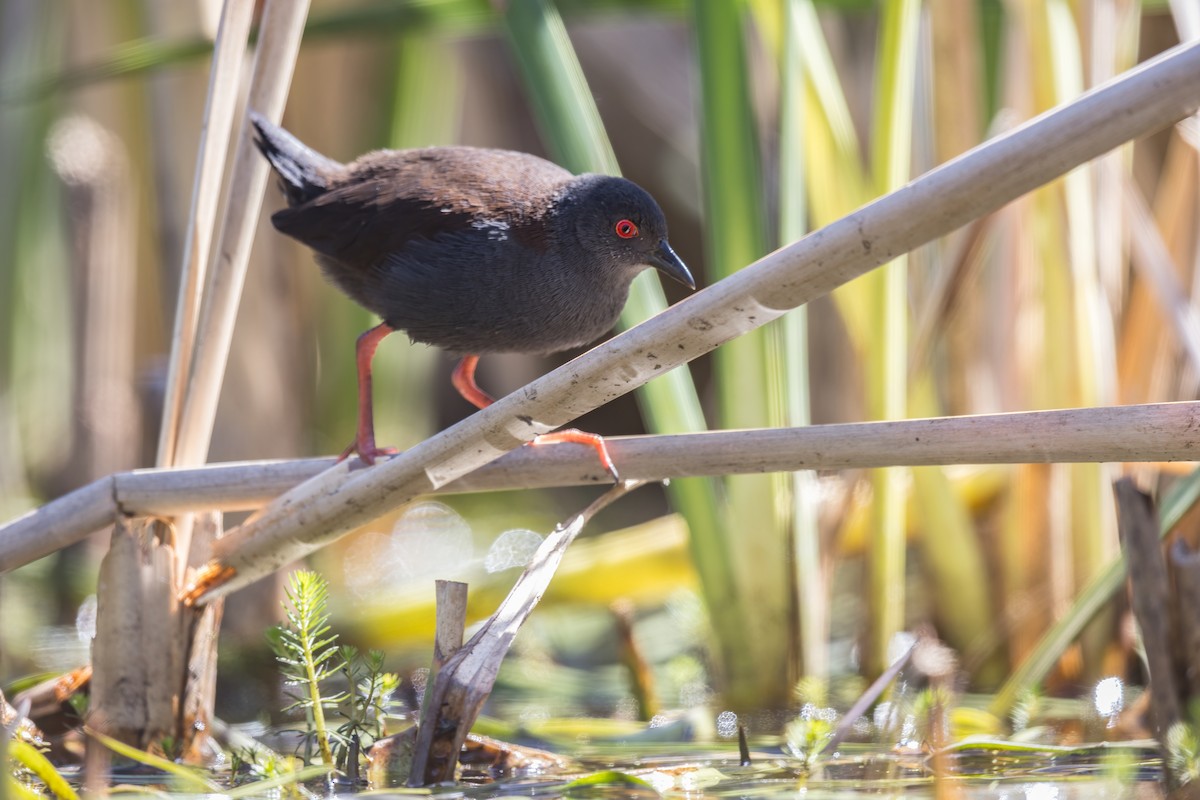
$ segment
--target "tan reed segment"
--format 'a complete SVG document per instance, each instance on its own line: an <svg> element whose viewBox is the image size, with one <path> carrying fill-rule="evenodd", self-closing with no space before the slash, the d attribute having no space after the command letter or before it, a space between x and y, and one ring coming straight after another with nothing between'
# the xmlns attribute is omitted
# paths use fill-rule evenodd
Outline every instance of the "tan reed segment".
<svg viewBox="0 0 1200 800"><path fill-rule="evenodd" d="M220 236L208 272L207 288L203 295L194 355L177 438L175 464L191 466L206 460L257 221L270 168L255 147L245 119L238 139ZM275 122L281 120L308 12L309 0L268 0L264 9L248 95L248 106Z"/></svg>
<svg viewBox="0 0 1200 800"><path fill-rule="evenodd" d="M31 511L7 523L0 531L0 575L50 554L79 541L90 533L112 524L116 518L117 503L113 495L111 478L104 478L75 490L40 508Z"/></svg>
<svg viewBox="0 0 1200 800"><path fill-rule="evenodd" d="M893 421L658 436L610 437L608 444L625 477L651 481L673 478L807 469L826 470L925 465L1200 460L1200 401ZM203 467L135 470L108 476L0 527L0 574L60 549L113 522L117 516L169 516L208 510L237 511L255 509L335 465L333 458L210 464ZM545 447L521 448L440 488L439 493L460 493L608 483L609 479L590 449L567 443ZM367 469L357 462L341 463L338 473Z"/></svg>
<svg viewBox="0 0 1200 800"><path fill-rule="evenodd" d="M217 210L217 204L236 104L239 96L240 77L255 3L234 1L224 3L216 40L196 165L188 227L184 244L184 255L172 338L162 422L156 462L160 466L174 465L179 423L191 365L197 321Z"/></svg>

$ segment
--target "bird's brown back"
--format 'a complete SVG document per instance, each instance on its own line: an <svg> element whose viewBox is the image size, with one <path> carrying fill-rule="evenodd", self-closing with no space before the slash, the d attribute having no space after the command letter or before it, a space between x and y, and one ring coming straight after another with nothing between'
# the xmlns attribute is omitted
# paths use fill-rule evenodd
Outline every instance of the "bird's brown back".
<svg viewBox="0 0 1200 800"><path fill-rule="evenodd" d="M329 190L309 201L277 212L272 219L279 230L350 268L366 268L377 264L389 254L401 251L415 238L431 239L441 234L502 222L512 236L526 246L537 247L535 239L545 228L536 224L549 208L546 200L574 177L569 172L545 160L523 153L465 147L435 147L400 151L376 151L363 156L329 177Z"/></svg>

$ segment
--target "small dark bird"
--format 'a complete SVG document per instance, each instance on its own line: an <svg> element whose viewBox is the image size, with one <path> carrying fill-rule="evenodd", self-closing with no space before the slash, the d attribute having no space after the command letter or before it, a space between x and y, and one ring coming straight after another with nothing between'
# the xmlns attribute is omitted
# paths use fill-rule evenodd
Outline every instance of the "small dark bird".
<svg viewBox="0 0 1200 800"><path fill-rule="evenodd" d="M596 174L575 175L539 157L511 151L448 146L371 152L346 165L316 153L284 130L251 111L257 145L277 173L289 206L271 216L275 228L312 248L326 278L384 322L360 335L357 344L359 415L356 440L342 456L358 453L365 462L396 451L374 444L370 361L381 339L401 329L414 341L435 345L462 356L451 382L465 399L482 409L494 400L475 384L474 374L479 355L504 352L548 354L587 344L612 329L625 303L632 278L650 265L694 290L693 276L668 244L665 217L653 197L629 180ZM566 430L551 437L592 445L614 478L617 474L599 436Z"/></svg>

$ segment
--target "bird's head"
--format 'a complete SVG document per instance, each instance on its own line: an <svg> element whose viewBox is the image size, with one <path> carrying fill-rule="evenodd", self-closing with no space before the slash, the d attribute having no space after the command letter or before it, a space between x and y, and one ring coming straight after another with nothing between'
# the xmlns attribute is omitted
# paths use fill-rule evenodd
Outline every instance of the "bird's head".
<svg viewBox="0 0 1200 800"><path fill-rule="evenodd" d="M589 255L615 267L627 269L631 275L650 265L675 280L694 290L695 282L687 267L668 243L666 219L656 201L644 190L632 182L621 178L589 174L576 177L568 186L559 199L560 219L569 226L580 244Z"/></svg>

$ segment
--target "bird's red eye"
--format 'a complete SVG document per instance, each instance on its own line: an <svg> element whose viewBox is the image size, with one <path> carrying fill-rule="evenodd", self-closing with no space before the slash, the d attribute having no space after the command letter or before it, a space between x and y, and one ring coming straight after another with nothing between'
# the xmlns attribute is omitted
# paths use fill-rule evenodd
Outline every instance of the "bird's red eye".
<svg viewBox="0 0 1200 800"><path fill-rule="evenodd" d="M625 239L632 238L638 235L638 228L631 220L623 219L615 225L615 231L618 236Z"/></svg>

